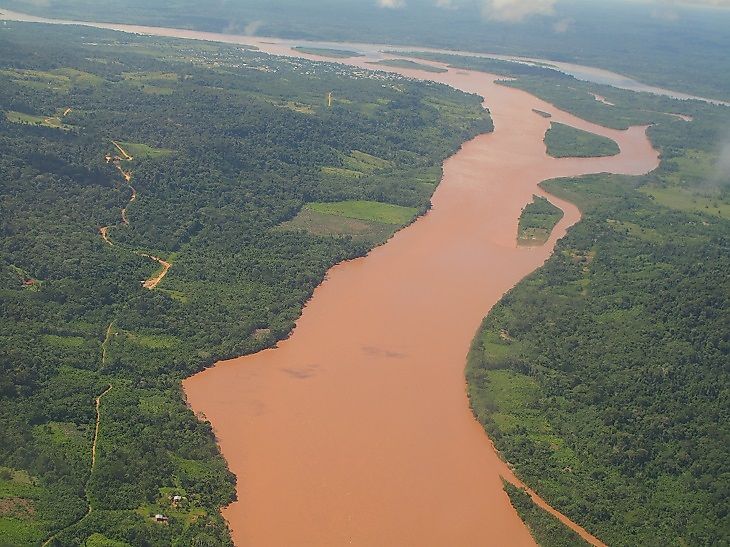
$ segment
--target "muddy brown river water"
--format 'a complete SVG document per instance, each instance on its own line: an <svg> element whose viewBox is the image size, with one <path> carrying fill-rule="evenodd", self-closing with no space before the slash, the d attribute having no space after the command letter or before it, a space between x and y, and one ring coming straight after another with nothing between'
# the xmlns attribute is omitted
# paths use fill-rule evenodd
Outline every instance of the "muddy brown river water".
<svg viewBox="0 0 730 547"><path fill-rule="evenodd" d="M452 70L442 75L399 69L397 73L434 80L483 96L495 122L495 132L474 138L444 164L444 177L433 198L433 210L366 257L333 267L305 309L291 338L268 351L223 362L185 381L184 386L191 406L212 421L223 452L239 481L239 500L224 510L238 545L390 545L407 546L532 545L533 541L502 489L501 477L515 481L509 467L498 457L485 433L471 413L465 391L464 366L470 342L483 317L508 289L543 263L567 228L579 220L579 211L572 204L550 197L566 213L547 244L538 248L517 248L516 235L519 213L545 179L599 172L642 174L659 164L642 126L619 132L596 126L562 112L524 92L495 84L492 75ZM612 138L620 144L621 154L612 158L556 159L546 156L543 137L550 123L531 109L551 112L554 120ZM579 529L588 540L599 543Z"/></svg>
<svg viewBox="0 0 730 547"><path fill-rule="evenodd" d="M273 349L223 362L183 382L190 406L212 421L223 454L238 479L238 501L223 510L238 546L410 546L535 545L502 488L502 477L519 484L469 410L463 370L469 345L481 320L506 291L545 262L557 241L581 217L575 205L547 196L566 213L545 246L521 248L515 244L520 211L540 190L537 183L552 178L602 172L642 175L658 166L658 157L641 126L622 131L603 128L574 117L522 91L498 85L490 75L458 69L441 74L382 66L377 69L447 84L483 96L495 122L495 132L474 138L444 164L444 177L434 195L432 211L365 257L334 266L307 304L292 336ZM611 138L620 145L621 154L606 158L552 158L546 155L542 137L551 122L532 111L551 112L553 120ZM292 43L173 29L93 24L131 32L257 45L265 52L316 59L291 50ZM367 57L337 61L371 69ZM557 515L590 542L601 544L580 527Z"/></svg>

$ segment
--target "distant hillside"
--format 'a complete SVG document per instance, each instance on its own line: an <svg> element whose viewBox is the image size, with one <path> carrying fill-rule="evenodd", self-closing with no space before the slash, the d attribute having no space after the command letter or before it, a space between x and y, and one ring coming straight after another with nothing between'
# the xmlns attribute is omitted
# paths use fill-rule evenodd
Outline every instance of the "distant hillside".
<svg viewBox="0 0 730 547"><path fill-rule="evenodd" d="M282 37L405 44L534 56L600 67L626 74L646 83L730 101L730 9L685 8L677 3L649 3L621 1L595 2L576 0L558 1L550 15L546 10L518 21L501 21L522 12L486 12L483 0L451 0L449 8L437 7L435 0L406 0L396 9L380 8L375 0L229 0L225 2L202 2L198 0L118 0L1 0L0 7L47 16L177 27L218 32L249 33Z"/></svg>

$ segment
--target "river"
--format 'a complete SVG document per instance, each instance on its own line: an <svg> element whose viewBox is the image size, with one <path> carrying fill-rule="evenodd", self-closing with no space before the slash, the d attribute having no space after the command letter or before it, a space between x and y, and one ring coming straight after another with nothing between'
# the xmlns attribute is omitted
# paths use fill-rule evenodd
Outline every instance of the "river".
<svg viewBox="0 0 730 547"><path fill-rule="evenodd" d="M306 306L291 337L273 349L218 363L183 382L190 405L212 422L223 454L238 479L238 500L223 510L237 545L273 546L388 545L409 546L534 545L534 541L512 507L502 487L502 477L519 484L469 410L463 368L470 342L484 315L516 283L545 262L557 241L581 216L575 205L550 197L565 213L545 246L521 248L515 244L519 211L540 191L537 183L551 178L601 172L643 174L658 166L658 157L641 126L622 131L603 128L574 117L522 91L496 84L494 75L462 70L435 73L381 66L382 70L440 82L483 96L495 123L495 132L474 138L444 163L444 177L434 194L430 212L363 258L333 266ZM552 158L546 155L543 137L551 121L536 114L533 109L550 112L553 120L611 138L620 145L621 154L606 158ZM114 29L160 35L253 44L268 52L313 58L291 50L289 42L186 31L107 25ZM337 61L370 69L368 56ZM563 516L563 520L594 544L601 543Z"/></svg>
<svg viewBox="0 0 730 547"><path fill-rule="evenodd" d="M557 240L580 216L574 205L550 198L566 212L547 245L539 248L518 248L515 242L519 213L545 179L596 172L639 174L655 169L659 161L641 126L622 132L598 127L562 112L524 92L495 84L492 76L458 69L439 74L392 68L393 73L439 81L483 96L495 122L495 132L474 138L444 164L444 177L433 198L431 212L363 258L335 266L307 305L292 336L273 349L220 363L183 383L190 403L213 423L224 455L240 480L239 500L224 510L238 545L531 545L533 541L502 490L501 477L514 480L509 467L500 460L480 425L474 420L467 401L463 371L469 344L482 318L507 290L547 260ZM615 139L622 153L612 158L558 159L547 157L542 139L550 121L535 114L533 108L553 113L553 120ZM345 62L367 68L367 58L355 58Z"/></svg>
<svg viewBox="0 0 730 547"><path fill-rule="evenodd" d="M280 39L196 31L181 29L99 22L51 19L22 13L0 8L0 20L88 26L131 33L223 42L227 43L257 45L275 45L289 49L295 46L302 46L340 49L344 48L367 55L371 60L376 60L393 57L385 52L397 50L404 51L418 51L466 56L482 57L548 67L572 76L577 79L627 90L655 94L681 100L696 100L717 105L730 106L730 102L698 96L646 84L624 75L607 70L571 63L538 58L433 48L422 46L414 46L345 42Z"/></svg>

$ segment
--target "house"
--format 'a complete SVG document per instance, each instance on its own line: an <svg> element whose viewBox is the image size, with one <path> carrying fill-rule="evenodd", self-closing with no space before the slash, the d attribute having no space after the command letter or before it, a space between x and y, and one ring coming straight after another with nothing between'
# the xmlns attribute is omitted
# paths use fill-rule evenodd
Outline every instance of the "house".
<svg viewBox="0 0 730 547"><path fill-rule="evenodd" d="M156 522L161 523L167 523L169 519L169 518L164 515L160 514L156 514L154 518Z"/></svg>

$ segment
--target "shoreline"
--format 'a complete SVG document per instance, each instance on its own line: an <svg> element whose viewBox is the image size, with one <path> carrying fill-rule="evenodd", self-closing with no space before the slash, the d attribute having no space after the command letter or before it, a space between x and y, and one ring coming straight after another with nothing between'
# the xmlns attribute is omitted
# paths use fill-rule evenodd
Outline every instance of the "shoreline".
<svg viewBox="0 0 730 547"><path fill-rule="evenodd" d="M432 209L363 257L333 265L306 304L290 336L272 349L218 363L182 382L192 408L209 416L220 432L219 447L244 486L238 501L223 510L238 543L274 544L299 540L315 544L409 542L438 545L447 539L469 544L495 537L517 544L534 544L510 503L498 480L505 476L519 482L493 448L491 441L469 409L464 380L465 356L477 325L504 293L545 262L556 242L581 217L577 207L548 193L537 185L544 180L614 169L633 175L656 166L658 158L641 126L624 131L609 130L575 118L522 91L498 86L489 74L452 69L443 74L381 66L378 70L445 84L482 96L495 121L495 132L474 137L443 163L444 174L432 198ZM616 138L622 152L616 157L549 159L534 138L550 123L529 110L549 110L558 121ZM528 193L547 194L565 213L543 247L532 249L515 249L516 205L521 207ZM331 60L295 52L278 41L260 51L365 68L369 58ZM501 166L501 178L490 171Z"/></svg>
<svg viewBox="0 0 730 547"><path fill-rule="evenodd" d="M237 44L287 45L290 49L296 46L335 48L347 47L369 56L376 55L374 60L393 59L413 51L459 55L485 58L508 61L537 66L545 66L584 81L602 85L607 85L631 91L648 93L665 96L679 100L695 100L730 107L730 102L719 99L709 98L647 84L628 76L605 69L561 61L517 55L508 55L485 52L447 49L413 45L374 44L361 42L296 39L281 38L273 36L240 35L205 31L110 22L85 21L48 18L13 11L0 6L0 20L37 23L87 26L91 27L143 35L172 37ZM326 62L337 62L347 58L336 59L327 58Z"/></svg>
<svg viewBox="0 0 730 547"><path fill-rule="evenodd" d="M451 528L445 536L419 535L417 539L409 534L413 531L387 525L378 510L379 518L367 525L352 525L353 515L372 512L378 503L383 503L382 494L356 511L350 511L346 522L338 521L312 529L312 518L299 519L302 510L311 517L325 507L340 512L340 505L349 501L358 507L360 503L342 498L342 492L354 488L366 498L374 485L361 483L339 470L335 477L324 480L343 481L336 487L318 493L333 502L313 503L311 490L317 488L318 477L327 477L332 470L321 467L321 460L329 457L330 452L343 450L342 442L349 444L346 433L322 436L318 422L332 419L338 431L361 425L382 393L384 379L356 370L351 366L338 363L338 358L372 366L378 361L380 372L387 377L395 360L408 359L410 355L401 340L375 326L378 336L388 338L387 347L360 345L366 358L357 355L357 347L348 340L339 344L340 339L367 327L362 322L363 313L349 313L339 302L353 297L352 290L343 290L343 285L367 286L361 271L375 262L397 258L399 252L408 253L406 242L414 237L414 233L441 220L444 194L452 184L449 174L464 155L473 156L476 148L487 151L496 134L520 124L499 115L494 118L495 133L480 135L462 145L461 149L444 163L444 176L432 199L433 206L429 213L395 234L386 244L375 248L364 257L334 265L305 306L292 334L274 348L250 355L223 361L184 381L183 385L192 408L205 414L215 426L222 452L242 481L241 498L222 511L232 527L234 540L238 543L277 544L294 541L296 537L276 528L282 517L282 493L296 491L303 501L292 503L291 513L296 516L289 533L306 531L310 540L303 543L334 545L346 539L364 545L387 542L439 545L448 540L471 544L477 539L493 537L509 538L513 544L533 544L521 520L514 521L513 509L501 487L501 476L516 484L522 484L494 451L490 440L471 412L466 395L463 375L466 351L480 321L504 293L537 268L550 256L556 242L581 217L576 207L551 195L537 185L545 179L606 171L627 162L619 172L637 175L658 166L658 155L651 146L646 135L646 127L636 127L623 131L601 128L562 112L524 92L496 85L491 76L491 89L505 95L517 95L555 113L554 118L581 128L600 132L618 139L623 152L614 158L546 159L556 170L541 173L528 188L530 199L533 193L548 195L566 214L553 231L547 244L539 249L517 249L510 224L517 224L518 210L502 227L508 233L509 243L500 237L501 251L516 251L514 258L523 263L519 274L512 277L491 295L489 305L481 308L469 326L461 331L459 338L464 338L464 343L455 342L456 350L460 345L463 349L448 360L458 364L456 378L460 383L458 391L460 427L470 428L468 443L477 443L478 465L490 470L499 481L491 486L491 498L484 507L499 514L501 522L479 522L485 513L457 529ZM450 69L442 78L417 70L394 69L389 71L424 80L439 81L467 92L475 92L487 97L484 104L495 115L489 93L480 93L480 87L473 88L456 86L453 78L478 78L485 84L490 77L484 74ZM338 389L348 390L354 378L347 378L348 370L362 380L373 382L371 398L363 400L353 419L330 416L335 409L341 410L353 402L335 393ZM603 544L566 517L559 514L538 497L537 502L590 542L597 545ZM309 444L319 447L303 459L318 470L302 467L301 454L291 461L280 455ZM340 378L323 380L322 393L307 393L308 389L300 388L303 382L314 382L325 372ZM347 457L337 458L337 467L352 466L349 473L356 473L358 453L349 451ZM540 155L545 156L542 136L549 123L529 110L530 119L541 128L539 143ZM413 403L413 393L404 398L402 391L393 393L392 401L402 409ZM340 331L329 316L348 317L351 332ZM359 297L348 306L371 311L372 303ZM288 405L297 410L299 401L306 407L315 406L311 413L289 412ZM387 435L375 428L370 443L382 442ZM391 412L374 421L382 427L386 419L394 419L398 412ZM369 59L344 61L362 69ZM304 431L290 432L301 418L305 422ZM400 377L401 389L407 389L413 380ZM280 467L272 466L271 458L287 460ZM268 416L270 405L277 405L277 417ZM330 349L342 353L333 359L326 357ZM368 476L367 465L360 462L362 476ZM388 506L408 511L403 502ZM393 469L380 470L391 481ZM425 515L438 513L432 509L422 511L420 521ZM363 447L363 440L353 439L353 445ZM280 436L292 433L293 439L282 440ZM264 473L268 480L252 478ZM320 397L329 396L333 399L323 403ZM406 430L396 428L400 434L409 435ZM315 362L326 358L327 366ZM571 164L578 172L565 170ZM262 501L270 509L261 511ZM485 447L492 457L485 459ZM476 494L472 491L462 497L467 498ZM335 339L337 348L328 348ZM357 393L349 391L349 396L358 397ZM330 423L321 426L328 432ZM449 198L461 201L458 195ZM271 493L273 484L278 493ZM433 241L427 237L427 247ZM353 528L359 531L353 536ZM295 55L307 58L314 56Z"/></svg>

